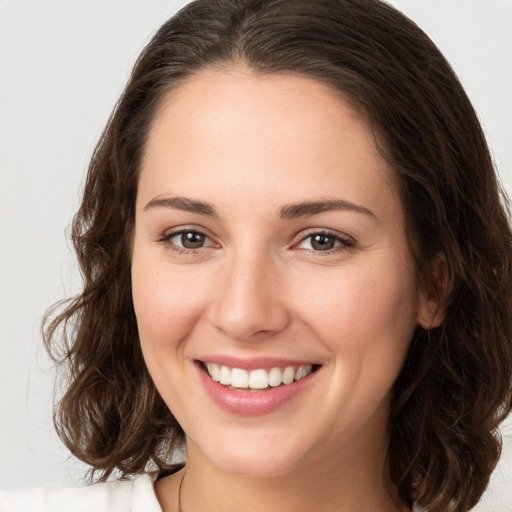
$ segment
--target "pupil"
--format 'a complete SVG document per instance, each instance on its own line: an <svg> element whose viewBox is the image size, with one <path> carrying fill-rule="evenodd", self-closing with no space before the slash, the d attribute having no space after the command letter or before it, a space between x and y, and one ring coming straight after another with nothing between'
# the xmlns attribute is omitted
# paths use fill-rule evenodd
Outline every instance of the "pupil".
<svg viewBox="0 0 512 512"><path fill-rule="evenodd" d="M312 239L311 243L313 248L317 250L323 251L331 249L334 247L335 241L333 237L326 235L315 235Z"/></svg>
<svg viewBox="0 0 512 512"><path fill-rule="evenodd" d="M181 242L183 246L188 249L193 249L202 247L204 243L205 235L200 233L192 232L184 232L181 237Z"/></svg>

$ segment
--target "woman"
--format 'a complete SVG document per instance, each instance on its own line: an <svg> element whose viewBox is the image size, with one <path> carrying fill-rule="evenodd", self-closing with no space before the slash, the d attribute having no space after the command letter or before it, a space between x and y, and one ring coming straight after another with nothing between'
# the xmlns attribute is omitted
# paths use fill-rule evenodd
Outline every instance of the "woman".
<svg viewBox="0 0 512 512"><path fill-rule="evenodd" d="M79 496L134 496L143 485L144 510L158 506L165 510L390 510L467 511L479 500L500 452L495 429L511 409L510 232L489 154L473 109L445 60L422 32L388 5L374 1L208 1L192 2L164 26L142 54L93 157L73 235L85 279L83 293L46 327L48 347L58 354L57 328L70 322L63 360L72 372L69 387L58 411L59 432L72 451L105 479L115 471L128 476L156 468L154 489L147 476L128 484L101 484L82 491L62 491L54 498L61 503ZM186 441L186 467L171 464L172 453Z"/></svg>

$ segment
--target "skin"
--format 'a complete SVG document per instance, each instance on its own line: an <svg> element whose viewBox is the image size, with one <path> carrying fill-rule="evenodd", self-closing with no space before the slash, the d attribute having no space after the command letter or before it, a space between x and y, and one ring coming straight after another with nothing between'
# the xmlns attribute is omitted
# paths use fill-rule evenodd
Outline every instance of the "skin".
<svg viewBox="0 0 512 512"><path fill-rule="evenodd" d="M432 305L418 290L393 171L377 152L368 126L333 90L313 79L294 75L257 75L242 67L203 71L168 94L154 120L143 158L137 199L132 268L133 296L144 359L159 391L187 434L187 470L182 497L185 511L385 511L408 510L395 504L386 473L387 426L391 387L399 373L416 325L432 324ZM267 414L246 417L221 410L204 391L195 362L211 354L249 358L259 356L279 357L311 362L320 366L303 390L285 405ZM333 209L286 219L278 214L289 204L340 199L359 208ZM164 511L177 510L177 495L181 473L159 480L155 489ZM158 201L172 197L183 197L208 203L218 215L187 211ZM180 230L197 231L207 234L203 247L183 251ZM325 232L336 245L329 251L320 251L311 245L311 234Z"/></svg>

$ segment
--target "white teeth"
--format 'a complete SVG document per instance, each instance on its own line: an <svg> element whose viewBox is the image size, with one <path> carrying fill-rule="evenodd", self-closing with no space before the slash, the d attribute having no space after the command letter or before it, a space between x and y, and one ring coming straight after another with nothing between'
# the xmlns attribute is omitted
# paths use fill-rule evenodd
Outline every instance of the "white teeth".
<svg viewBox="0 0 512 512"><path fill-rule="evenodd" d="M296 371L294 376L294 380L296 381L300 380L308 375L312 372L312 365L301 365Z"/></svg>
<svg viewBox="0 0 512 512"><path fill-rule="evenodd" d="M213 363L206 363L206 369L213 380L219 382L224 385L244 389L248 388L261 390L269 387L276 387L282 384L287 385L307 377L313 370L313 365L301 365L297 367L289 366L285 368L275 367L268 369L257 369L249 372L243 369L237 368L230 368L226 366Z"/></svg>
<svg viewBox="0 0 512 512"><path fill-rule="evenodd" d="M264 389L268 387L269 383L268 376L266 370L262 369L258 369L256 370L252 370L249 375L249 387L253 389Z"/></svg>
<svg viewBox="0 0 512 512"><path fill-rule="evenodd" d="M289 366L284 369L282 376L282 380L283 384L289 384L293 382L294 381L295 371L294 367Z"/></svg>
<svg viewBox="0 0 512 512"><path fill-rule="evenodd" d="M249 376L247 371L242 369L236 368L231 369L231 386L239 388L249 388Z"/></svg>
<svg viewBox="0 0 512 512"><path fill-rule="evenodd" d="M268 384L273 387L276 387L282 384L282 376L280 368L274 367L269 371L268 380Z"/></svg>
<svg viewBox="0 0 512 512"><path fill-rule="evenodd" d="M207 366L208 371L213 380L217 381L218 383L220 376L220 369L218 365L213 363L208 363Z"/></svg>
<svg viewBox="0 0 512 512"><path fill-rule="evenodd" d="M219 382L224 385L230 385L231 383L231 371L228 367L224 366L221 366L219 376Z"/></svg>

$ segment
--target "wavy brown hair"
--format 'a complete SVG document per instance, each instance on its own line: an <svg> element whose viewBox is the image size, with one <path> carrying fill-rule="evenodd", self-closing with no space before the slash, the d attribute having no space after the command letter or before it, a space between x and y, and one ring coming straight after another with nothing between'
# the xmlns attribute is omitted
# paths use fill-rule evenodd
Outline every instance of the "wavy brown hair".
<svg viewBox="0 0 512 512"><path fill-rule="evenodd" d="M372 126L379 150L397 172L411 248L420 284L425 292L436 295L446 319L439 328L417 329L405 363L395 385L390 420L389 475L405 503L417 502L427 512L466 511L478 502L501 453L498 425L511 410L512 362L512 238L506 208L482 130L470 102L448 63L432 42L414 23L385 3L375 0L196 0L163 25L140 56L92 157L79 210L74 219L71 233L83 277L83 293L50 311L45 320L45 342L52 356L68 370L68 383L55 415L58 432L73 454L91 465L105 479L115 471L125 475L141 472L152 465L165 472L172 470L171 453L183 440L183 431L158 394L142 359L131 295L130 248L139 166L150 126L164 95L202 69L242 63L258 73L297 73L316 78L340 93ZM433 275L436 258L444 261L442 276Z"/></svg>

